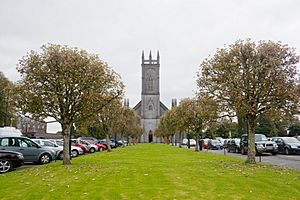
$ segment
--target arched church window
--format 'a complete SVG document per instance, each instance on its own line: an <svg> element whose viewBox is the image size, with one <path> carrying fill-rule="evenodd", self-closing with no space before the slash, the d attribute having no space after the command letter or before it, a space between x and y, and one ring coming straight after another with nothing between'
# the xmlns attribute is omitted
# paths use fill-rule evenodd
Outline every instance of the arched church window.
<svg viewBox="0 0 300 200"><path fill-rule="evenodd" d="M149 90L153 90L153 79L151 75L148 77L148 88Z"/></svg>

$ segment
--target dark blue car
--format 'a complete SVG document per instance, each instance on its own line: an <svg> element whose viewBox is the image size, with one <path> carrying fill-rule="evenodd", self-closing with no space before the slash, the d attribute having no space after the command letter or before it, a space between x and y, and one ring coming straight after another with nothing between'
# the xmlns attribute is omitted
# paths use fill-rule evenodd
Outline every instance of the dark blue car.
<svg viewBox="0 0 300 200"><path fill-rule="evenodd" d="M300 154L300 141L293 137L273 137L272 139L278 146L278 151L279 153L283 153L287 155L290 154Z"/></svg>
<svg viewBox="0 0 300 200"><path fill-rule="evenodd" d="M223 146L219 140L212 140L212 139L208 141L208 149L216 150L223 149Z"/></svg>

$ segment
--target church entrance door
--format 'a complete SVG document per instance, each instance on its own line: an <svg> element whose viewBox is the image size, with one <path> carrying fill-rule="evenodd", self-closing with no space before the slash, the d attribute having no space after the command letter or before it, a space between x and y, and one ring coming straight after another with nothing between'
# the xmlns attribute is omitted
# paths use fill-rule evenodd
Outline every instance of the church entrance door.
<svg viewBox="0 0 300 200"><path fill-rule="evenodd" d="M153 134L151 130L150 130L148 135L148 139L149 143L152 143L153 141Z"/></svg>

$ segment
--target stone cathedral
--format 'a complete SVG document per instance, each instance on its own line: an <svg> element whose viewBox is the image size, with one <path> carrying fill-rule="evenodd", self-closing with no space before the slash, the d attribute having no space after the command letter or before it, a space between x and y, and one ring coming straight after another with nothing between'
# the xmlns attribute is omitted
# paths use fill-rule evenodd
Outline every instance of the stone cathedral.
<svg viewBox="0 0 300 200"><path fill-rule="evenodd" d="M162 142L161 138L155 136L155 130L159 123L161 117L168 109L160 100L160 89L159 84L160 80L159 78L160 60L159 51L157 52L156 59L153 59L150 50L149 58L145 60L144 51L142 53L142 65L141 63L142 71L142 82L141 101L133 108L136 113L141 117L141 125L143 129L143 134L140 139L140 142L145 143L158 142Z"/></svg>

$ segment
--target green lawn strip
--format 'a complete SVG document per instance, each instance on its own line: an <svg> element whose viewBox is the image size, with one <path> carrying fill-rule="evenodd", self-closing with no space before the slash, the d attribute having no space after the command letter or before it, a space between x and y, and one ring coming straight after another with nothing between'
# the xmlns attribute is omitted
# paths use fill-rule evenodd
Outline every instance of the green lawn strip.
<svg viewBox="0 0 300 200"><path fill-rule="evenodd" d="M220 199L300 199L300 172L262 164L252 165L245 164L243 160L227 156L210 154L206 152L195 152L191 150L159 144L140 144L138 145L115 149L111 153L103 152L82 156L72 160L72 165L64 167L60 161L45 165L20 170L0 175L0 199L116 199Z"/></svg>

